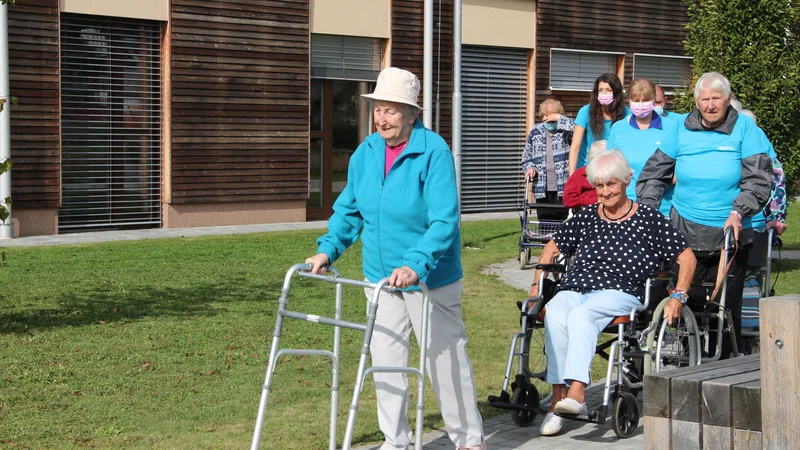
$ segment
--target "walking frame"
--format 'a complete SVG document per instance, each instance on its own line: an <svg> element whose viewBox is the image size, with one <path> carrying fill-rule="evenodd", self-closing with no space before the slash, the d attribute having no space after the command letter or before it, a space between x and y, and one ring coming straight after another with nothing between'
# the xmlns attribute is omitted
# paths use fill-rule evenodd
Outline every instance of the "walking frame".
<svg viewBox="0 0 800 450"><path fill-rule="evenodd" d="M427 288L420 280L419 287L423 296L422 303L421 336L418 335L420 346L420 356L419 367L380 366L366 367L370 344L375 323L379 297L381 290L389 292L396 290L388 285L389 278L383 278L376 283L342 278L338 270L331 266L325 266L327 275L320 275L307 272L313 267L309 264L295 264L286 273L281 291L268 364L250 450L258 450L269 395L277 361L284 355L304 355L331 358L332 368L329 450L336 450L337 420L339 385L340 341L341 327L365 332L362 345L352 400L350 405L342 450L350 450L358 408L358 403L365 379L371 373L399 373L412 374L417 377L416 435L415 450L422 450L422 437L424 414L424 397L427 343L429 327L429 301ZM335 311L333 318L287 310L292 277L296 274L300 277L324 281L336 285ZM279 343L282 331L284 318L297 319L334 327L333 351L313 349L279 349ZM365 324L342 320L342 285L373 289L372 297L368 302L367 320Z"/></svg>

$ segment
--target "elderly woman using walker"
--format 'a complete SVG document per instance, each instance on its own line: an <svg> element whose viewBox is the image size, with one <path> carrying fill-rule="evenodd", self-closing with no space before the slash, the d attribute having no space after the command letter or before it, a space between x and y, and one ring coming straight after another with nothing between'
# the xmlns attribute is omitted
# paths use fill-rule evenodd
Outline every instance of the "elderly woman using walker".
<svg viewBox="0 0 800 450"><path fill-rule="evenodd" d="M421 280L429 287L431 328L428 338L428 372L450 439L458 450L486 449L471 363L466 351L467 337L461 313L462 274L460 247L459 213L453 157L446 143L439 135L425 128L417 116L420 110L417 103L420 86L418 78L410 72L396 68L387 68L380 73L374 93L362 96L371 101L376 133L367 137L350 159L347 185L334 204L334 212L328 223L328 233L318 239L318 253L306 260L314 273L322 273L324 265L334 262L360 236L363 244L362 261L364 277L372 283L389 276L389 285L399 290L380 293L374 332L370 347L373 366L407 365L411 330L417 333L421 323L422 294L414 285ZM412 435L407 414L409 400L407 379L404 374L374 373L379 424L385 438L382 450L407 449Z"/></svg>
<svg viewBox="0 0 800 450"><path fill-rule="evenodd" d="M670 322L679 317L686 298L682 293L688 289L695 267L695 259L684 238L667 219L654 208L638 204L627 197L626 190L633 172L620 150L611 149L590 160L587 169L588 180L596 187L599 203L586 207L564 223L542 252L539 263L550 264L558 253L574 258L548 304L545 317L545 352L547 356L547 382L552 384L552 405L541 426L540 433L545 436L557 434L562 428L562 419L554 413L588 415L583 391L589 382L590 369L598 336L616 316L627 315L634 307L641 306L644 296L644 283L648 274L657 271L661 261L674 261L680 264L676 292L664 308L664 317ZM535 281L530 289L530 297L538 296L539 286ZM533 279L539 281L539 269Z"/></svg>

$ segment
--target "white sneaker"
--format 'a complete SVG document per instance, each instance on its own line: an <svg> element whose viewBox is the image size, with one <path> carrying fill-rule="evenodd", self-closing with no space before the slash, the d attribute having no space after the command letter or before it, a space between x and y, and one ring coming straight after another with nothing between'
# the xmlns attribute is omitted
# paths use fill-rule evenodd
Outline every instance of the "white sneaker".
<svg viewBox="0 0 800 450"><path fill-rule="evenodd" d="M552 412L548 412L544 419L540 428L540 435L545 436L550 436L559 433L562 427L563 419Z"/></svg>
<svg viewBox="0 0 800 450"><path fill-rule="evenodd" d="M588 415L588 409L585 403L579 403L574 400L569 398L565 398L557 403L555 406L555 412L563 414L582 415Z"/></svg>

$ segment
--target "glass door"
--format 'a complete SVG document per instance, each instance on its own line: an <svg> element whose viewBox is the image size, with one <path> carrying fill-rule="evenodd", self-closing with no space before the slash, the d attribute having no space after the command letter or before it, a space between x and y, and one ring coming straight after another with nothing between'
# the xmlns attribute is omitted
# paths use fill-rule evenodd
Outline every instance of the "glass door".
<svg viewBox="0 0 800 450"><path fill-rule="evenodd" d="M334 203L347 184L347 174L350 158L356 149L369 133L370 127L370 112L365 101L361 98L361 94L368 93L374 83L359 81L311 79L311 129L309 153L309 195L307 203L307 220L322 220L330 217Z"/></svg>

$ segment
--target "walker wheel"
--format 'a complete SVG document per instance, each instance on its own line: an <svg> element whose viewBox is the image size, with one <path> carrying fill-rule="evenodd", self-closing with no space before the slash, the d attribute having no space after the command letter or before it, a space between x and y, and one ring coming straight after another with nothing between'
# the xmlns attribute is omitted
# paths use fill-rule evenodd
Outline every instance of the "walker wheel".
<svg viewBox="0 0 800 450"><path fill-rule="evenodd" d="M530 426L536 418L539 405L539 395L535 386L531 385L527 385L529 391L524 384L521 384L514 389L510 403L515 404L525 404L526 410L512 410L511 415L513 421L518 425L522 427Z"/></svg>
<svg viewBox="0 0 800 450"><path fill-rule="evenodd" d="M612 418L612 423L615 433L621 438L628 438L632 437L638 427L639 417L639 407L635 396L627 392L624 392L617 396L614 402L614 412Z"/></svg>
<svg viewBox="0 0 800 450"><path fill-rule="evenodd" d="M531 252L530 248L526 248L522 250L520 250L519 260L519 264L520 270L524 270L526 267L530 258L530 254Z"/></svg>

